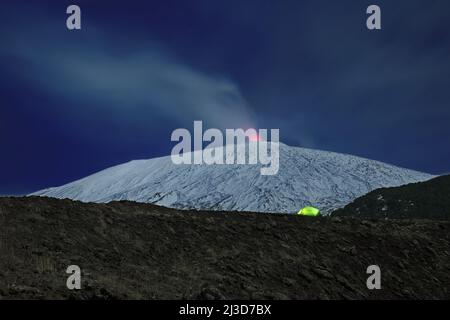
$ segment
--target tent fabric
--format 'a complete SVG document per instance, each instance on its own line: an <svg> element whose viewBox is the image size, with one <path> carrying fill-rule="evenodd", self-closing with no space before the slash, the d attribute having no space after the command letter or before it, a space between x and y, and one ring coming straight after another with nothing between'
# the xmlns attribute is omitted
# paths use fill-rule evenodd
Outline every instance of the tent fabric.
<svg viewBox="0 0 450 320"><path fill-rule="evenodd" d="M320 210L319 209L312 207L308 206L303 208L298 212L299 215L308 216L318 216L320 214Z"/></svg>

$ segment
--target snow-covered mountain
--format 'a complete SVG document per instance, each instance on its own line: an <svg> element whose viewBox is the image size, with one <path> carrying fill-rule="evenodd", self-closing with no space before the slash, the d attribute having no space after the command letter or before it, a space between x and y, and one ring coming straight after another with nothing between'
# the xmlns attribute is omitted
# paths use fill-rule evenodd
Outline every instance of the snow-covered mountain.
<svg viewBox="0 0 450 320"><path fill-rule="evenodd" d="M156 204L175 208L190 209L295 213L301 208L307 205L312 205L328 213L377 188L397 186L409 183L428 180L432 175L397 167L380 162L349 155L289 146L279 143L280 161L278 175L261 175L260 171L261 165L197 165L173 164L170 156L145 160L136 160L109 168L74 182L61 186L38 191L34 195L73 199L85 202L107 202L115 200L129 200Z"/></svg>

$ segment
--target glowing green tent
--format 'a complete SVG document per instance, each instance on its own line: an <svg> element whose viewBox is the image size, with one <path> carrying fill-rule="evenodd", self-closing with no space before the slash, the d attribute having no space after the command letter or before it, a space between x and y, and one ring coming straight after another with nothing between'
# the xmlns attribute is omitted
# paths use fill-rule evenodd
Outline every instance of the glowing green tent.
<svg viewBox="0 0 450 320"><path fill-rule="evenodd" d="M316 208L309 206L302 208L298 213L299 215L308 216L316 216L320 215L320 210Z"/></svg>

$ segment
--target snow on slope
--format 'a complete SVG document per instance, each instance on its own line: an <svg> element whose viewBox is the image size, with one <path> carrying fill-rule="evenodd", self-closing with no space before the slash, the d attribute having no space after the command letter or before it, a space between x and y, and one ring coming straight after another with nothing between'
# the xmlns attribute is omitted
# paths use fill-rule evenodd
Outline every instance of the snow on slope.
<svg viewBox="0 0 450 320"><path fill-rule="evenodd" d="M291 213L295 213L303 206L314 205L326 213L343 206L374 189L401 185L431 179L432 175L401 168L375 161L343 154L288 146L280 142L280 167L277 175L265 176L260 174L261 165L176 165L172 163L170 156L145 160L136 160L109 168L77 181L58 187L46 189L32 194L60 198L68 198L85 202L107 202L115 200L130 200L140 202L154 203L159 205L183 209L195 209Z"/></svg>

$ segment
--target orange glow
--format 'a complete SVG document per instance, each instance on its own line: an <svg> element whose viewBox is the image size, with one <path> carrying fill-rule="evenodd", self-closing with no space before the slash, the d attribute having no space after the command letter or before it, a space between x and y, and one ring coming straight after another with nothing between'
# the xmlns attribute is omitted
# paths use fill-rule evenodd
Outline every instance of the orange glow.
<svg viewBox="0 0 450 320"><path fill-rule="evenodd" d="M249 141L254 142L260 141L262 140L260 136L258 134L254 134L254 135L249 136Z"/></svg>

